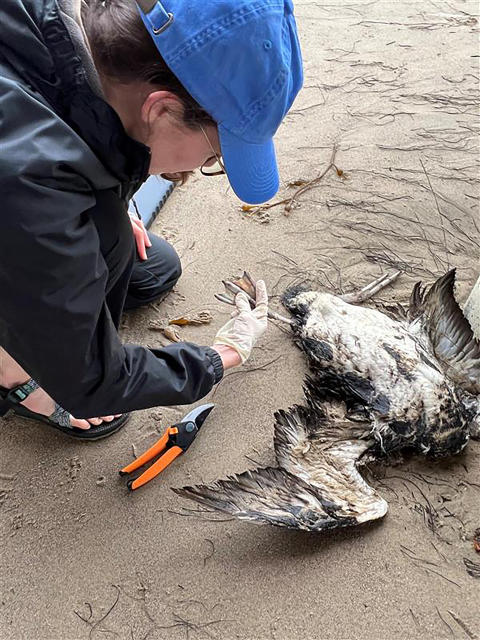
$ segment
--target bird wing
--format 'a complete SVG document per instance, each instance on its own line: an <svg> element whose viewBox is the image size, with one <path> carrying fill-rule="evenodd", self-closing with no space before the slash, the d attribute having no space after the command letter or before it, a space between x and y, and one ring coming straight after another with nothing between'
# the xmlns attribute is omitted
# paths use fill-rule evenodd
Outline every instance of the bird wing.
<svg viewBox="0 0 480 640"><path fill-rule="evenodd" d="M335 505L337 515L348 518L354 518L357 524L383 517L388 509L387 503L364 479L358 469L358 463L363 454L376 443L370 434L371 426L367 431L365 423L357 423L349 420L337 406L326 403L327 419L319 423L313 418L311 408L294 407L287 411L279 411L275 414L276 420L274 442L277 464L291 474L307 483L319 496Z"/></svg>
<svg viewBox="0 0 480 640"><path fill-rule="evenodd" d="M463 313L454 296L455 270L451 270L435 282L427 292L418 282L412 292L410 300L409 317L413 322L420 321L427 330L437 359L442 363L449 378L469 392L475 395L480 393L480 342L475 338L472 328Z"/></svg>
<svg viewBox="0 0 480 640"><path fill-rule="evenodd" d="M370 439L358 439L365 436L365 427L343 420L337 424L307 395L308 406L277 412L275 430L275 449L279 468L261 468L217 481L210 485L200 485L173 489L178 494L212 508L230 514L240 519L311 531L321 531L355 525L382 517L388 511L388 505L364 480L356 466L359 458L374 442Z"/></svg>
<svg viewBox="0 0 480 640"><path fill-rule="evenodd" d="M241 520L253 521L260 524L267 524L311 531L320 531L357 524L356 518L337 515L338 506L320 495L306 483L283 469L269 467L250 471L215 482L210 485L199 485L172 489L180 496L191 499L210 508L232 515Z"/></svg>

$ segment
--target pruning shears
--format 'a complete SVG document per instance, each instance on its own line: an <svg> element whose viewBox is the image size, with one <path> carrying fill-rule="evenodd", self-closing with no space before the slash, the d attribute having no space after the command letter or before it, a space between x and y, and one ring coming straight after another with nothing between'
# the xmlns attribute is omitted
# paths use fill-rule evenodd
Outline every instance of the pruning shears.
<svg viewBox="0 0 480 640"><path fill-rule="evenodd" d="M136 478L128 480L127 485L130 490L135 490L153 479L175 460L178 456L187 451L195 439L205 420L216 405L209 403L200 406L187 413L182 420L169 427L158 441L143 454L119 472L121 476L130 474L154 459L158 454L162 454L149 468Z"/></svg>

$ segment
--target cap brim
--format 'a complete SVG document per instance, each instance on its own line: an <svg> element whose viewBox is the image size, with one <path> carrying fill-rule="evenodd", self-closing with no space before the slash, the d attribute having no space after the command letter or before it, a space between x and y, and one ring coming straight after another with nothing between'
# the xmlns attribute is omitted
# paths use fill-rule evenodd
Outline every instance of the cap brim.
<svg viewBox="0 0 480 640"><path fill-rule="evenodd" d="M279 178L274 145L272 139L262 144L250 144L238 139L220 125L218 129L223 160L229 181L236 195L243 201L250 204L260 204L269 200L277 193L279 186Z"/></svg>

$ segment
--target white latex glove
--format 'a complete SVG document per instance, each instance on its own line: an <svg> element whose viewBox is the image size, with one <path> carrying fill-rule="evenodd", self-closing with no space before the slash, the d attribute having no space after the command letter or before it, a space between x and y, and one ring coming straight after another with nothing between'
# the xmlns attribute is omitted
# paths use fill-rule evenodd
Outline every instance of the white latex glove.
<svg viewBox="0 0 480 640"><path fill-rule="evenodd" d="M236 309L232 314L232 319L223 326L217 334L214 341L214 345L226 345L236 350L240 357L242 364L248 359L254 346L265 332L267 328L268 297L265 282L259 279L256 284L256 307L252 309L245 293L242 292L237 294L235 299Z"/></svg>

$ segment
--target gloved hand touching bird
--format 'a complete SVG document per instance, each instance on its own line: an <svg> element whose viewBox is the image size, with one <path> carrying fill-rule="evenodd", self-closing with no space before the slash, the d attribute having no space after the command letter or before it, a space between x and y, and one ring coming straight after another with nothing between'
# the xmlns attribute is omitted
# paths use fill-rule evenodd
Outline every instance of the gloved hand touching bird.
<svg viewBox="0 0 480 640"><path fill-rule="evenodd" d="M225 368L245 363L250 356L255 345L265 332L268 324L268 297L265 282L259 279L256 284L255 308L252 308L247 294L242 291L235 295L235 309L230 320L219 330L214 340L213 347L221 355Z"/></svg>

